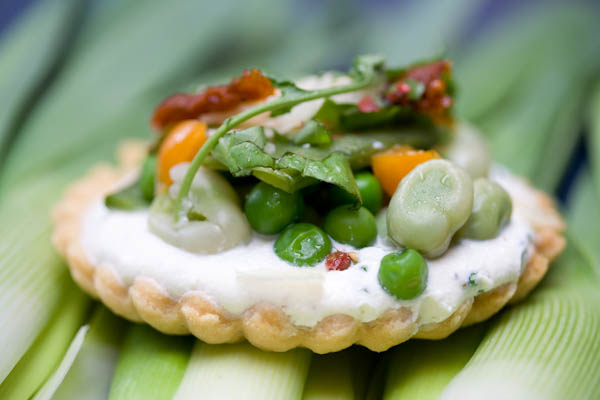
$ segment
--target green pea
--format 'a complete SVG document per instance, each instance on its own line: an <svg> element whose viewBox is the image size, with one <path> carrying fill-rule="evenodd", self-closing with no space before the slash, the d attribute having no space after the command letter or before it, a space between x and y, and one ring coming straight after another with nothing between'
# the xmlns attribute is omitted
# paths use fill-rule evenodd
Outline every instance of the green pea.
<svg viewBox="0 0 600 400"><path fill-rule="evenodd" d="M446 251L454 234L467 220L471 213L473 202L473 183L467 172L446 160L436 159L421 164L414 168L400 183L390 202L387 215L388 232L391 238L403 246L416 249L430 257L437 257Z"/></svg>
<svg viewBox="0 0 600 400"><path fill-rule="evenodd" d="M146 159L143 165L140 177L139 184L140 189L142 196L145 200L150 202L153 200L155 193L155 181L157 166L157 160L156 155L150 154Z"/></svg>
<svg viewBox="0 0 600 400"><path fill-rule="evenodd" d="M349 244L357 248L365 247L373 243L377 235L377 230L375 218L364 206L357 209L351 205L342 205L329 212L324 221L324 229L333 239L339 242Z"/></svg>
<svg viewBox="0 0 600 400"><path fill-rule="evenodd" d="M371 213L376 214L382 206L383 198L383 191L381 185L376 177L372 174L368 172L363 172L355 175L354 177L362 198L363 206L368 209ZM330 198L334 205L351 204L355 203L355 198L338 186L331 186L330 191Z"/></svg>
<svg viewBox="0 0 600 400"><path fill-rule="evenodd" d="M472 213L466 223L457 233L460 237L482 240L492 239L497 236L500 231L510 219L512 211L512 202L510 196L500 185L485 178L480 178L474 181L474 199Z"/></svg>
<svg viewBox="0 0 600 400"><path fill-rule="evenodd" d="M388 254L381 259L378 275L378 279L380 284L386 292L399 299L406 300L412 299L422 294L426 287L427 282L428 270L426 261L420 253L412 249L406 249L402 251Z"/></svg>
<svg viewBox="0 0 600 400"><path fill-rule="evenodd" d="M255 231L264 234L275 234L281 231L288 225L296 220L302 212L303 206L303 201L301 195L297 192L293 193L289 193L271 186L264 182L260 182L252 189L247 198L244 210L250 224Z"/></svg>
<svg viewBox="0 0 600 400"><path fill-rule="evenodd" d="M288 226L274 243L274 251L279 257L287 262L297 266L313 266L323 260L331 251L332 246L329 238L325 232L316 226L308 223L300 223Z"/></svg>

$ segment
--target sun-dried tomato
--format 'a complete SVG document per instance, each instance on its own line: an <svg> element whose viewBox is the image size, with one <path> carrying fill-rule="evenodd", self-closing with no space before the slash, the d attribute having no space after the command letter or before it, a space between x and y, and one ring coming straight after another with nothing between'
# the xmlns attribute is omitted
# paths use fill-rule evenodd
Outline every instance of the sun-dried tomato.
<svg viewBox="0 0 600 400"><path fill-rule="evenodd" d="M336 270L341 271L345 270L350 267L353 261L351 255L348 253L340 251L336 251L328 255L325 265L328 270Z"/></svg>
<svg viewBox="0 0 600 400"><path fill-rule="evenodd" d="M420 65L410 68L397 80L391 84L386 93L386 100L393 104L402 105L411 107L424 114L428 115L438 122L448 122L449 118L449 110L453 103L452 98L448 92L449 89L446 83L446 77L450 75L452 66L449 60L440 60L428 64ZM423 85L424 89L418 98L411 97L412 88L410 84L412 81Z"/></svg>
<svg viewBox="0 0 600 400"><path fill-rule="evenodd" d="M196 118L205 113L227 111L233 109L243 102L263 99L274 93L274 89L269 79L256 69L242 71L243 75L235 78L228 84L208 87L200 93L192 94L176 94L169 97L156 108L152 118L152 125L157 129L162 130L171 125L182 120Z"/></svg>

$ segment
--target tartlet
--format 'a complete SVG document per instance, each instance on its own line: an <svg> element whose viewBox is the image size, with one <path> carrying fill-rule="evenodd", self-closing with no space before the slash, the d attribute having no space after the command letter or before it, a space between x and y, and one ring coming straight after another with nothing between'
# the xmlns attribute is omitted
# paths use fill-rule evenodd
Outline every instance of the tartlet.
<svg viewBox="0 0 600 400"><path fill-rule="evenodd" d="M337 351L356 343L380 352L411 338L442 339L461 327L488 319L505 305L523 299L543 277L551 260L564 248L563 223L550 198L498 165L487 166L481 159L485 150L471 127L452 119L450 90L440 90L438 86L450 87L448 62L440 61L386 74L383 83L374 79L380 67L367 57L367 67L359 65L350 76L326 74L300 81L300 97L321 89L355 85L351 90L293 104L294 108L251 115L219 141L201 172L192 171L191 178L203 175L222 192L221 179L234 187L238 196L259 181L275 186L269 197L302 192L302 210L287 223L252 210L245 200L248 222L216 222L210 211L196 220L188 214L162 231L165 207L177 217L183 206L177 203L190 157L178 163L160 153L182 120L217 126L228 118L294 95L289 82L269 81L255 69L226 86L210 87L195 95L174 95L158 107L152 122L166 132L158 145L130 141L119 148L118 165L99 165L69 188L54 212L54 244L67 260L74 280L92 296L101 300L114 312L130 320L147 323L167 334L191 334L208 343L231 343L246 339L263 350L282 351L301 346L318 353ZM263 149L273 142L309 136L313 142L285 142L286 156L306 157L302 149L317 149L321 153L304 163L322 162L344 129L316 116L334 103L354 112L352 132L377 128L435 131L433 144L399 148L374 136L369 154L342 153L339 176L321 173L294 175L296 187L283 191L281 182L273 180L274 164L245 166L230 160L235 150L224 145L238 139L234 135L257 126L270 131ZM463 207L469 212L446 218L453 226L441 240L434 236L435 226L424 226L435 246L419 242L412 233L423 227L404 216L413 203L406 203L416 190L409 186L411 179L416 182L431 170L448 168L473 189L461 189L472 202L453 205L448 215ZM353 225L340 225L330 209L341 208L352 216L361 203L375 214L369 193L352 192L356 170L371 169L390 196L389 211L379 211L377 239L355 240L365 232L347 236ZM291 245L277 247L278 240L299 221L316 227L333 245L316 260L287 259ZM150 212L141 205L134 211L119 210L121 200L108 202L106 197L136 186L143 175L148 152L159 153L158 177L153 182L155 200ZM389 278L381 275L386 254L406 255L409 247L424 265L416 290L391 285ZM484 208L501 214L491 233L472 221L477 213L477 188L493 184L508 192L508 211ZM207 222L216 226L211 236L220 243L208 251L192 239L181 240L181 227L190 222ZM382 160L391 156L413 163L401 177ZM341 191L350 205L335 207L317 193ZM228 193L218 207L241 207ZM307 216L306 207L325 210L326 218ZM373 125L373 120L392 108L396 115ZM207 169L226 169L226 180ZM222 223L240 227L221 233ZM208 100L212 94L222 100L215 105ZM440 132L449 132L450 139L439 140ZM319 128L305 133L311 124ZM398 263L389 266L395 274Z"/></svg>

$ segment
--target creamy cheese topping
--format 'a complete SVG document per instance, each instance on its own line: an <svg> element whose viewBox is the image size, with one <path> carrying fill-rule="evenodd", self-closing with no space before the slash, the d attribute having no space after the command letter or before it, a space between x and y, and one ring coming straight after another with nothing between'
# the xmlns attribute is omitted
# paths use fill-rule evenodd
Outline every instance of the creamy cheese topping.
<svg viewBox="0 0 600 400"><path fill-rule="evenodd" d="M388 309L403 306L410 307L419 324L442 321L447 318L469 297L492 289L508 282L516 282L532 249L533 232L528 221L529 208L535 208L534 199L528 197L529 191L521 181L499 168L492 172L513 198L514 209L511 221L495 239L485 241L463 240L455 244L438 259L428 260L429 273L426 289L422 295L409 301L397 300L382 289L377 278L380 261L385 255L396 249L380 237L373 246L360 249L334 242L334 249L357 252L358 262L345 271L327 271L323 262L313 267L295 267L280 259L273 251L274 237L261 236L255 233L250 243L217 254L207 255L194 254L170 245L148 230L148 211L125 211L109 210L100 199L91 207L84 218L82 241L86 254L94 265L111 267L124 284L131 285L137 277L152 277L175 299L190 291L197 291L209 297L233 315L239 315L258 302L265 301L281 307L296 325L312 326L325 317L337 313L349 315L362 322L373 321Z"/></svg>

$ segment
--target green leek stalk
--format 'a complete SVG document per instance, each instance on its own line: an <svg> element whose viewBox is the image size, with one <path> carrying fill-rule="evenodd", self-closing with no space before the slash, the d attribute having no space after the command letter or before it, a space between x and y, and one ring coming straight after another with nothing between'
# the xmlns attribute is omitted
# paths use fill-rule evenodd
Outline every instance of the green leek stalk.
<svg viewBox="0 0 600 400"><path fill-rule="evenodd" d="M62 360L57 368L43 385L37 392L33 398L33 400L47 400L51 399L56 390L60 385L71 367L81 348L89 331L89 325L83 325L78 331L68 348Z"/></svg>
<svg viewBox="0 0 600 400"><path fill-rule="evenodd" d="M600 196L598 190L598 180L594 181L594 177L586 170L579 174L577 178L576 185L568 201L569 219L569 227L571 230L571 235L575 237L574 243L582 258L586 260L588 264L594 268L596 274L600 279L600 248L597 237L598 231L597 227L590 221L600 221Z"/></svg>
<svg viewBox="0 0 600 400"><path fill-rule="evenodd" d="M468 43L454 51L456 62L455 74L460 92L457 98L457 111L464 118L470 121L480 121L484 116L497 114L506 100L513 96L518 89L527 79L527 75L541 68L538 61L543 52L544 43L551 44L562 36L571 34L572 28L594 13L594 8L579 4L557 2L543 6L527 4L513 8L509 12L494 19L475 35L471 36Z"/></svg>
<svg viewBox="0 0 600 400"><path fill-rule="evenodd" d="M0 219L3 227L0 238L0 281L7 286L0 294L0 325L4 327L0 337L0 347L4 349L0 364L0 382L2 382L48 322L54 309L60 300L62 286L67 284L68 274L53 254L32 254L31 248L50 248L49 244L39 237L48 228L35 225L36 217L18 219L12 216L12 212L0 212ZM35 95L62 55L67 35L74 23L73 19L78 13L81 0L40 2L4 35L0 48L0 164L4 159L5 152L16 127L33 101L31 97ZM38 266L39 272L27 270L32 265ZM48 285L54 285L53 289L43 284L44 279Z"/></svg>
<svg viewBox="0 0 600 400"><path fill-rule="evenodd" d="M571 46L572 42L588 40L585 36L573 35L569 40L565 39L561 42L553 42L554 47L548 47L538 66L539 70L532 73L527 81L515 92L513 100L507 102L503 109L481 122L483 129L489 136L495 158L509 166L516 173L532 178L533 183L547 190L551 190L560 177L576 141L578 131L570 127L578 116L578 103L582 97L581 93L587 82L586 70L569 59L564 59L561 47L565 51L573 51L575 59L586 63L591 62L590 58L584 56L589 47L585 46L575 47ZM587 21L580 21L582 25L581 31L591 33L593 29L583 29ZM519 143L522 151L514 152L514 143ZM569 99L575 105L565 106L565 97ZM556 157L546 157L549 151L556 152Z"/></svg>
<svg viewBox="0 0 600 400"><path fill-rule="evenodd" d="M431 341L417 340L404 343L391 350L390 361L388 368L383 399L388 400L418 399L427 400L437 399L446 386L465 366L477 348L485 331L485 324L478 324L454 333L448 338L438 341Z"/></svg>
<svg viewBox="0 0 600 400"><path fill-rule="evenodd" d="M575 187L574 194L568 201L570 225L577 234L579 248L589 262L595 268L596 274L600 279L600 247L597 242L597 226L589 221L600 221L600 178L600 85L596 85L591 101L588 117L589 121L589 134L587 138L590 145L591 172L585 172L578 177L579 182Z"/></svg>
<svg viewBox="0 0 600 400"><path fill-rule="evenodd" d="M55 314L33 344L0 385L0 398L17 400L21 399L26 400L30 398L58 365L77 331L86 317L91 301L75 284L71 283L70 287L66 288L61 301Z"/></svg>
<svg viewBox="0 0 600 400"><path fill-rule="evenodd" d="M2 159L11 136L19 123L36 100L36 96L47 82L60 63L69 44L68 38L76 24L76 19L83 4L82 0L51 0L39 2L21 19L4 34L0 43L0 159Z"/></svg>
<svg viewBox="0 0 600 400"><path fill-rule="evenodd" d="M5 207L0 210L0 219L2 226L11 228L2 230L0 234L0 280L6 289L0 292L0 324L3 328L0 334L0 347L3 353L0 359L0 381L3 381L49 321L60 303L63 290L71 284L69 275L63 263L54 252L48 238L48 226L38 226L45 218L34 212L29 216L22 215L19 219L13 213L16 207Z"/></svg>
<svg viewBox="0 0 600 400"><path fill-rule="evenodd" d="M422 0L417 2L406 3L400 2L383 7L380 13L375 12L372 18L362 18L358 23L362 31L369 33L363 36L360 52L366 54L378 53L385 55L389 65L394 66L408 65L420 60L427 60L442 56L457 45L461 36L465 34L468 22L476 13L484 2L480 0Z"/></svg>
<svg viewBox="0 0 600 400"><path fill-rule="evenodd" d="M50 399L57 400L86 399L91 400L98 399L107 399L112 378L117 362L124 331L127 327L125 321L115 316L103 306L98 306L91 320L89 330L75 357L67 363L65 370L61 371L58 379L49 379L48 387L44 386L33 400L41 400Z"/></svg>
<svg viewBox="0 0 600 400"><path fill-rule="evenodd" d="M475 120L490 138L496 158L510 166L515 172L530 177L537 186L549 191L553 190L561 177L578 138L578 124L581 106L586 94L590 75L600 64L599 45L595 39L600 32L594 18L597 8L590 5L574 4L557 4L540 9L533 7L516 18L503 18L504 22L486 34L469 50L465 58L457 64L457 80L460 87L465 87L458 99L458 107L462 115ZM520 152L514 152L512 145L517 142L522 144ZM479 107L488 103L483 112ZM567 52L573 57L563 57Z"/></svg>
<svg viewBox="0 0 600 400"><path fill-rule="evenodd" d="M600 81L596 82L594 91L591 99L589 113L589 123L590 133L589 140L591 151L592 168L595 181L595 187L600 191ZM600 192L598 194L600 197Z"/></svg>
<svg viewBox="0 0 600 400"><path fill-rule="evenodd" d="M274 399L301 399L304 385L308 372L311 356L310 350L302 349L295 349L284 353L270 352L265 352L254 347L248 343L215 345L208 344L197 341L194 347L186 372L175 396L174 400L186 400L200 397L210 399L243 398L248 400L257 399L263 400Z"/></svg>
<svg viewBox="0 0 600 400"><path fill-rule="evenodd" d="M304 400L328 400L332 399L341 400L351 400L355 398L352 383L352 375L351 373L352 361L347 351L340 352L322 355L313 355L302 398Z"/></svg>
<svg viewBox="0 0 600 400"><path fill-rule="evenodd" d="M190 355L192 344L191 338L179 336L167 336L146 325L132 325L124 342L122 351L112 380L109 400L164 399L172 399L183 377Z"/></svg>
<svg viewBox="0 0 600 400"><path fill-rule="evenodd" d="M302 398L304 400L343 400L364 399L366 394L371 373L376 358L375 354L363 348L355 346L340 352L332 353L323 355L313 354Z"/></svg>

